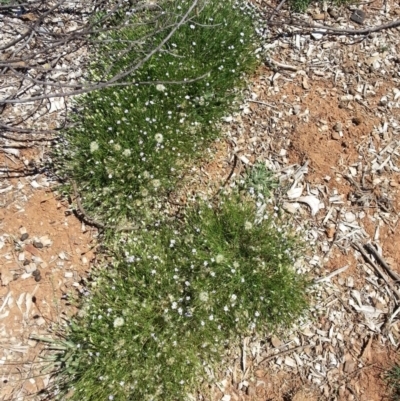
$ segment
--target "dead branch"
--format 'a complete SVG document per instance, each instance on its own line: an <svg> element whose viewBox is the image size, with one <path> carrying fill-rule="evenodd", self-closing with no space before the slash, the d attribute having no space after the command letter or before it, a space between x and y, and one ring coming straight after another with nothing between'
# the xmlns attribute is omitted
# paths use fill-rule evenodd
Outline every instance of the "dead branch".
<svg viewBox="0 0 400 401"><path fill-rule="evenodd" d="M378 274L385 282L389 287L393 293L396 297L399 302L400 300L400 292L396 289L394 285L387 276L382 270L369 256L362 245L357 243L352 243L353 247L361 253L364 258L374 269Z"/></svg>
<svg viewBox="0 0 400 401"><path fill-rule="evenodd" d="M362 29L342 29L331 27L327 25L313 24L306 23L300 20L295 18L291 18L288 23L282 22L271 22L271 25L286 25L303 28L310 29L314 33L318 33L328 35L368 35L372 33L381 31L387 29L392 29L396 28L400 26L400 20L396 20L388 23L377 26L369 27ZM296 34L303 33L301 32L296 32Z"/></svg>
<svg viewBox="0 0 400 401"><path fill-rule="evenodd" d="M0 105L9 104L17 104L58 97L78 95L111 86L131 85L138 82L123 81L140 68L152 57L158 52L162 51L165 46L180 27L192 20L194 11L199 12L198 0L193 0L185 12L181 15L171 12L166 13L160 5L152 3L142 3L132 0L128 6L123 0L114 1L92 0L85 5L78 8L75 12L86 13L86 18L82 19L77 27L67 32L53 27L49 22L49 18L64 12L62 7L67 0L59 0L56 4L49 8L47 1L27 3L28 10L32 20L24 24L13 26L14 32L12 36L16 38L0 46L0 80L7 75L7 82L11 82L10 78L15 78L19 84L20 90L9 94L0 99ZM124 69L114 75L96 82L81 79L79 83L68 83L53 79L51 74L60 70L57 66L61 65L67 56L71 57L79 49L90 46L95 47L102 44L101 35L106 35L105 39L111 43L115 42L122 43L117 39L112 39L111 33L118 33L119 30L142 25L156 26L161 17L167 15L167 23L162 23L150 33L137 40L128 41L123 53L111 48L108 58L114 53L120 57L141 45L143 41L165 31L167 35L153 47L145 50L142 55L137 51L139 57ZM27 85L39 86L39 93L22 95L21 90L26 89ZM1 10L11 13L14 8L23 6L15 3L6 6L1 6ZM130 15L144 13L142 22L132 23ZM201 76L178 83L183 84L201 79L208 74ZM21 57L17 57L23 49L25 54ZM107 70L102 74L107 75L111 71ZM147 82L144 84L158 84L155 82ZM60 51L67 46L66 52ZM26 12L19 17L23 19ZM100 17L99 10L104 14ZM54 58L54 52L59 54ZM115 25L115 18L119 19ZM15 87L15 83L8 86ZM179 82L170 82L175 85ZM51 88L50 92L44 89Z"/></svg>
<svg viewBox="0 0 400 401"><path fill-rule="evenodd" d="M0 122L0 128L6 131L27 134L41 134L45 135L52 134L56 134L58 130L40 130L24 128L13 127L8 125L2 124ZM31 139L34 140L36 139Z"/></svg>
<svg viewBox="0 0 400 401"><path fill-rule="evenodd" d="M306 349L314 348L314 346L309 344L307 345L303 345L288 349L289 350L282 351L276 354L266 357L262 360L259 363L259 365L265 362L267 362L278 357L281 357L290 354L290 353Z"/></svg>
<svg viewBox="0 0 400 401"><path fill-rule="evenodd" d="M272 11L268 20L268 22L272 21L273 18L278 11L279 13L279 11L282 7L286 1L287 0L281 0L277 7L272 10L274 11Z"/></svg>
<svg viewBox="0 0 400 401"><path fill-rule="evenodd" d="M97 90L110 87L127 86L131 86L134 82L120 82L110 83L109 81L103 83L87 87L85 89L75 90L70 91L66 93L52 92L39 96L33 96L28 98L8 100L4 100L3 103L8 104L14 104L27 103L27 101L35 101L47 99L78 95L88 93ZM181 85L190 83L198 81L203 79L208 76L211 72L208 72L196 78L179 81L170 80L166 81L164 80L146 81L142 81L134 83L137 85L155 85L160 84L177 85ZM72 85L55 85L54 82L45 82L29 78L34 83L42 84L44 86L58 86L62 89L69 88L73 88L77 86Z"/></svg>
<svg viewBox="0 0 400 401"><path fill-rule="evenodd" d="M270 66L272 68L277 68L285 69L293 71L297 71L301 69L300 67L286 64L281 63L277 61L276 61L269 57L266 61L266 64Z"/></svg>
<svg viewBox="0 0 400 401"><path fill-rule="evenodd" d="M374 258L378 260L378 261L386 270L393 280L400 282L400 276L392 270L383 258L377 251L373 245L369 243L368 242L365 246L365 247L369 252L373 254Z"/></svg>
<svg viewBox="0 0 400 401"><path fill-rule="evenodd" d="M105 229L105 225L89 216L88 215L82 205L79 193L75 181L71 181L74 197L74 199L76 203L78 211L78 217L79 217L87 224L98 228L103 230Z"/></svg>
<svg viewBox="0 0 400 401"><path fill-rule="evenodd" d="M117 226L107 226L103 223L100 222L89 216L82 205L80 196L77 187L76 182L72 180L71 182L75 201L77 206L77 216L81 219L87 224L95 227L103 231L107 229L115 230L113 231L118 232L130 232L135 229L135 225L129 225L121 227Z"/></svg>

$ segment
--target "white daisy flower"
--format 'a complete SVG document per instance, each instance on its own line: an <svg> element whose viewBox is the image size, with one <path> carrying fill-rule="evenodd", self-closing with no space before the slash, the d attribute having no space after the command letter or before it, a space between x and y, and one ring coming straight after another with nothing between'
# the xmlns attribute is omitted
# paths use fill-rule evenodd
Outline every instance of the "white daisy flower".
<svg viewBox="0 0 400 401"><path fill-rule="evenodd" d="M248 231L252 229L253 228L253 224L251 222L247 221L245 223L245 230Z"/></svg>
<svg viewBox="0 0 400 401"><path fill-rule="evenodd" d="M157 84L156 86L156 90L160 91L162 92L166 90L166 87L162 84Z"/></svg>
<svg viewBox="0 0 400 401"><path fill-rule="evenodd" d="M155 139L157 143L162 143L164 138L163 139L163 135L159 133L158 132L155 136Z"/></svg>
<svg viewBox="0 0 400 401"><path fill-rule="evenodd" d="M114 325L115 328L120 327L124 325L124 319L121 317L117 317L114 321L113 325Z"/></svg>
<svg viewBox="0 0 400 401"><path fill-rule="evenodd" d="M221 263L224 261L224 256L220 254L218 254L215 259L216 263L220 264Z"/></svg>
<svg viewBox="0 0 400 401"><path fill-rule="evenodd" d="M98 150L99 148L99 146L97 142L95 141L94 141L90 143L90 152L92 153Z"/></svg>
<svg viewBox="0 0 400 401"><path fill-rule="evenodd" d="M208 295L208 293L206 292L200 292L199 297L200 301L205 302L207 302L209 298Z"/></svg>

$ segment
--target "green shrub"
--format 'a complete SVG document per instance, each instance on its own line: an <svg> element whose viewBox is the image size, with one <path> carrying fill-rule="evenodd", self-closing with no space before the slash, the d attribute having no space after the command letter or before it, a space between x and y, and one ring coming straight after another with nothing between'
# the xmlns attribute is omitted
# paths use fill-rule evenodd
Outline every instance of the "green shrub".
<svg viewBox="0 0 400 401"><path fill-rule="evenodd" d="M395 401L399 400L400 396L400 365L397 363L387 372L385 377L391 392L392 399Z"/></svg>
<svg viewBox="0 0 400 401"><path fill-rule="evenodd" d="M278 325L289 325L306 307L307 280L293 271L292 265L300 250L298 241L279 225L277 217L265 215L265 204L260 208L259 201L268 197L275 183L265 166L256 166L243 181L241 191L219 196L213 204L201 203L186 208L181 219L168 218L162 214L164 196L178 183L182 172L218 134L215 122L227 112L236 94L234 88L242 83L244 72L252 70L256 64L254 27L251 15L231 1L210 0L201 2L200 12L174 34L170 42L128 79L135 80L135 86L110 88L86 95L79 100L75 127L66 132L66 140L59 148L61 170L66 177L76 181L83 196L84 207L93 216L109 223L137 222L138 230L128 234L117 233L110 225L103 239L110 255L93 272L94 280L90 295L83 303L79 316L73 319L60 355L61 371L58 380L60 399L67 391L71 399L86 401L109 400L184 400L197 389L202 379L206 379L204 365L217 365L226 348L239 338L256 330L273 329ZM188 4L184 1L172 0L165 3L169 12L157 22L160 32L125 53L124 40L134 40L154 31L154 27L132 17L132 26L120 29L117 36L101 37L114 40L100 49L102 57L94 62L91 74L99 79L105 79L121 70L159 43ZM166 84L165 79L185 83ZM120 53L112 57L114 49Z"/></svg>
<svg viewBox="0 0 400 401"><path fill-rule="evenodd" d="M271 170L268 169L264 163L259 162L254 165L245 176L241 184L242 187L249 190L251 194L255 194L264 198L270 198L272 190L278 187L278 182L274 176Z"/></svg>
<svg viewBox="0 0 400 401"><path fill-rule="evenodd" d="M74 323L68 340L80 345L74 351L71 359L76 367L75 374L68 381L75 389L74 399L85 400L113 399L120 400L184 400L188 392L195 390L204 374L203 364L215 364L220 358L224 348L242 336L260 329L273 329L278 325L288 325L305 309L307 281L292 270L293 261L299 250L298 241L275 226L271 218L257 219L257 210L253 200L235 194L222 198L217 206L202 204L195 209L188 210L184 221L174 221L168 226L156 226L137 235L123 236L115 247L113 262L101 269L94 291L84 308L85 316Z"/></svg>
<svg viewBox="0 0 400 401"><path fill-rule="evenodd" d="M308 7L311 5L319 5L321 8L323 4L323 1L319 0L314 1L312 0L292 0L289 2L291 10L298 13L302 13L306 12ZM356 2L349 0L333 0L332 3L336 6L340 6L353 3L357 3Z"/></svg>
<svg viewBox="0 0 400 401"><path fill-rule="evenodd" d="M137 82L134 86L108 88L82 97L78 102L80 110L75 119L77 125L66 133L67 145L59 145L59 158L62 162L65 176L75 179L82 192L84 204L89 213L96 214L108 222L115 222L126 219L145 219L147 214L160 207L164 195L175 186L185 165L197 157L204 148L219 135L214 123L226 113L235 95L233 88L243 83L243 73L252 70L256 64L254 27L252 18L246 8L239 8L234 1L209 0L203 3L200 15L194 15L188 24L181 26L169 42L141 68L128 78ZM128 27L117 31L121 39L97 51L104 56L94 64L92 74L101 77L111 67L109 74L115 74L142 54L136 48L119 57L108 59L110 47L114 50L117 46L123 53L125 40L134 40L154 30L153 25L145 25L137 31ZM167 2L169 11L164 21L157 21L163 27L171 21L171 14L184 14L188 2L175 0ZM141 51L146 51L162 41L168 31L164 29L161 33L152 35L141 46ZM144 81L151 82L168 81L181 82L178 84L138 84Z"/></svg>

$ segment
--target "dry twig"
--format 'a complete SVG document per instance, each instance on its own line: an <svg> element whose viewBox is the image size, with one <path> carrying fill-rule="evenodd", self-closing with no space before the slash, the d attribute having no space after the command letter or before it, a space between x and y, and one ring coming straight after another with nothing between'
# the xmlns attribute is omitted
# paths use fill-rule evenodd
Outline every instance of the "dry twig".
<svg viewBox="0 0 400 401"><path fill-rule="evenodd" d="M365 248L373 254L375 259L377 259L380 264L384 267L393 280L398 281L400 282L400 276L392 270L383 258L377 251L373 245L369 243L365 244Z"/></svg>
<svg viewBox="0 0 400 401"><path fill-rule="evenodd" d="M270 24L275 25L285 25L308 29L309 30L311 29L313 33L318 33L326 35L368 35L372 33L377 32L388 29L394 29L400 26L400 20L391 21L389 23L376 26L369 27L362 29L342 29L331 27L327 25L319 25L307 23L299 19L295 18L291 18L287 23L282 21L278 22L270 22ZM308 33L307 32L295 32L295 34Z"/></svg>
<svg viewBox="0 0 400 401"><path fill-rule="evenodd" d="M369 256L362 245L359 244L354 242L353 247L361 253L365 259L375 270L379 275L386 283L397 298L398 301L400 301L400 293L382 270Z"/></svg>
<svg viewBox="0 0 400 401"><path fill-rule="evenodd" d="M108 226L105 224L96 220L89 216L83 207L77 187L76 182L71 180L74 196L75 201L77 205L78 211L77 215L87 224L95 227L99 229L105 231L103 230L110 229L116 232L130 232L137 228L133 225L121 226L123 227L117 226Z"/></svg>
<svg viewBox="0 0 400 401"><path fill-rule="evenodd" d="M270 58L269 57L266 61L266 64L273 68L279 68L294 71L298 71L302 68L295 66L281 63Z"/></svg>
<svg viewBox="0 0 400 401"><path fill-rule="evenodd" d="M72 186L74 195L74 199L77 205L77 206L79 213L79 217L83 219L86 224L97 227L98 228L103 230L107 227L102 223L97 221L89 216L88 215L82 205L79 193L78 192L77 186L75 181L71 181Z"/></svg>
<svg viewBox="0 0 400 401"><path fill-rule="evenodd" d="M313 347L312 345L308 344L307 345L303 345L292 348L267 357L260 361L259 364L264 363L262 362L267 362L278 357L284 356L293 352Z"/></svg>
<svg viewBox="0 0 400 401"><path fill-rule="evenodd" d="M21 96L20 92L8 96L0 100L0 105L24 103L39 100L82 94L107 87L114 86L123 86L142 83L133 81L128 77L140 68L155 54L161 50L181 26L189 22L198 6L198 0L192 0L191 4L183 15L171 15L171 22L163 24L161 28L154 30L154 34L166 32L166 36L152 48L136 59L123 70L108 78L103 77L97 82L83 81L75 83L64 83L51 77L51 73L61 70L55 70L56 65L61 65L67 56L71 57L80 49L86 46L97 46L100 40L92 38L103 33L117 32L132 24L129 9L123 0L116 1L112 9L107 11L103 17L97 18L98 10L108 5L100 0L93 0L84 6L88 9L87 19L80 21L80 26L69 32L61 33L48 24L48 18L52 17L61 12L61 7L66 4L66 0L59 0L54 6L45 8L50 2L34 3L29 4L29 13L36 16L34 23L19 26L15 29L26 30L22 35L21 31L17 38L0 47L0 75L16 78L22 88L30 84L41 87L40 94ZM160 21L165 12L160 6L147 8L145 4L138 5L134 0L135 13L147 12L150 8L154 15L143 20L142 24L153 24ZM42 68L38 65L40 58L46 58L39 63L49 66L43 69L43 74L34 77L29 71ZM162 83L183 84L204 78L207 74L203 76L180 82L170 81L164 81ZM24 57L16 57L32 40L38 45L30 47L29 51L24 51ZM124 10L129 14L120 20L115 27L113 20ZM134 41L126 47L131 50L141 45L140 41ZM69 49L63 54L59 54L54 60L54 52L60 50L63 46ZM143 84L156 84L162 81L152 82L143 82ZM10 11L16 7L15 3L9 6ZM42 25L46 27L45 31L38 28ZM12 48L11 55L5 51ZM17 50L14 46L22 44Z"/></svg>

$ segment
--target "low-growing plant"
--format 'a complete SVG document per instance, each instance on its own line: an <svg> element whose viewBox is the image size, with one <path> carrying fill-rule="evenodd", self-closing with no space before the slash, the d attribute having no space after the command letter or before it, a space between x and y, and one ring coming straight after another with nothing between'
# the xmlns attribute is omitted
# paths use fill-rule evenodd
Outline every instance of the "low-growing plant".
<svg viewBox="0 0 400 401"><path fill-rule="evenodd" d="M199 3L198 13L176 31L170 40L139 69L130 76L134 86L109 88L83 96L77 103L75 126L67 131L64 142L59 147L63 174L78 184L85 210L107 223L103 241L108 250L106 261L93 274L93 286L77 317L73 319L66 336L69 346L61 351L59 361L64 370L58 381L59 399L68 393L68 399L91 400L185 400L206 376L204 366L217 364L226 347L242 336L263 329L273 329L278 325L289 325L306 307L307 280L291 269L300 249L298 240L277 224L276 216L266 214L264 201L275 184L265 166L257 166L245 177L241 192L232 191L230 195L219 194L212 203L200 202L182 211L182 219L169 218L162 214L164 195L177 184L184 168L218 135L215 122L226 113L236 95L234 88L242 83L243 74L256 66L254 26L252 16L234 1L204 0ZM168 30L168 22L185 13L186 1L170 0L165 20L157 20L157 29L149 32L149 43L135 41L136 37L145 38L146 32L126 26L103 48L102 57L95 62L91 74L104 79L131 64L138 52L157 47ZM138 229L129 233L120 233L112 228L125 220L134 221ZM107 46L116 47L122 51L117 58L107 59ZM136 43L128 52L123 43ZM132 20L137 28L139 21L133 13ZM109 37L103 35L99 39L106 43Z"/></svg>
<svg viewBox="0 0 400 401"><path fill-rule="evenodd" d="M236 94L233 89L243 83L243 73L252 70L256 64L254 23L250 11L234 1L207 0L201 3L198 14L193 16L188 24L182 25L165 45L144 65L129 78L134 82L142 82L128 87L114 87L83 96L78 102L79 110L75 119L75 127L66 132L67 145L59 144L59 159L62 163L65 176L74 179L82 192L82 199L87 211L98 215L108 223L126 219L145 219L149 213L162 207L163 196L178 182L183 166L197 157L200 153L218 134L214 123L226 113ZM121 58L109 60L103 58L94 64L92 73L101 76L111 69L110 75L114 75L137 57L138 48L128 51L124 47L125 40L145 37L145 33L128 27L119 30L120 40L108 46L121 46ZM172 15L184 14L190 2L174 0L168 3L169 14L163 24L168 22ZM141 43L141 52L161 41L165 35L164 25L160 34L149 31L148 42ZM142 29L151 29L147 23Z"/></svg>
<svg viewBox="0 0 400 401"><path fill-rule="evenodd" d="M306 305L307 280L293 271L292 266L300 247L294 237L277 228L273 220L266 214L260 221L254 200L237 193L222 197L217 205L201 204L187 211L183 221L171 221L170 225L154 225L151 229L119 238L115 246L113 262L100 271L95 287L79 318L72 324L68 340L76 344L72 361L75 371L69 378L68 390L75 389L72 399L87 400L182 400L199 385L200 379L205 377L203 366L217 363L226 345L255 330L273 329L279 325L288 325L303 312Z"/></svg>
<svg viewBox="0 0 400 401"><path fill-rule="evenodd" d="M290 7L294 12L301 13L305 12L312 2L311 0L292 0L290 3Z"/></svg>
<svg viewBox="0 0 400 401"><path fill-rule="evenodd" d="M242 187L247 188L251 195L253 194L260 195L265 198L269 198L272 191L278 187L278 182L273 173L264 163L259 162L254 165L247 173L242 181Z"/></svg>
<svg viewBox="0 0 400 401"><path fill-rule="evenodd" d="M386 374L385 377L389 387L391 394L392 400L396 401L400 399L400 364L396 363Z"/></svg>
<svg viewBox="0 0 400 401"><path fill-rule="evenodd" d="M323 4L324 3L320 0L291 0L289 3L291 8L294 12L301 13L305 12L310 5L320 5L321 8ZM336 6L346 5L347 4L354 3L354 1L350 0L333 0L332 3Z"/></svg>

